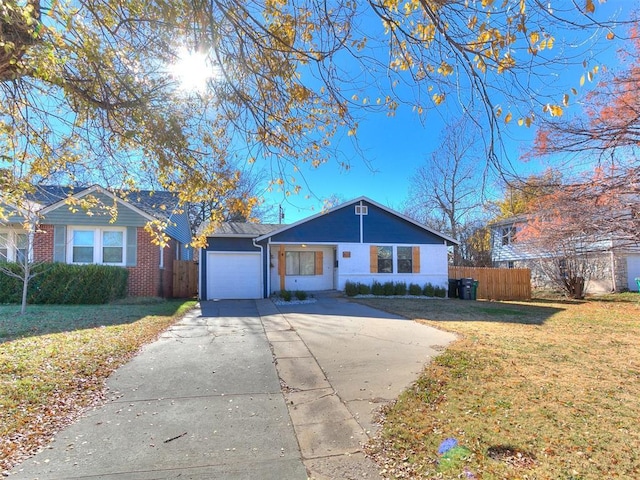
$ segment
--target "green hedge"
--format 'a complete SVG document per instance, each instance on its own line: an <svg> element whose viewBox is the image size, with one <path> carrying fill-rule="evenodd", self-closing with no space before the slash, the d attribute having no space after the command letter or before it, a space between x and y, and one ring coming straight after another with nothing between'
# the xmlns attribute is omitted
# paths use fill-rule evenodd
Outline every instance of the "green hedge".
<svg viewBox="0 0 640 480"><path fill-rule="evenodd" d="M37 274L29 283L27 303L32 304L104 304L116 299L126 297L127 291L128 269L120 267L99 265L72 265L60 263L37 264L32 268ZM22 281L0 271L0 303L21 303ZM20 274L22 269L19 265L8 263L2 266Z"/></svg>

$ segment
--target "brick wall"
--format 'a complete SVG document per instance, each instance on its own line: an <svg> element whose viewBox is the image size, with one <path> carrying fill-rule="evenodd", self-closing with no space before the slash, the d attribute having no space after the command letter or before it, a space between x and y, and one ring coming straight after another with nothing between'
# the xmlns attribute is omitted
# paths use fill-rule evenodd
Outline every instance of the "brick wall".
<svg viewBox="0 0 640 480"><path fill-rule="evenodd" d="M34 237L33 243L33 258L35 262L53 262L54 237L54 227L51 225L41 225Z"/></svg>
<svg viewBox="0 0 640 480"><path fill-rule="evenodd" d="M160 271L160 250L158 246L151 243L151 236L142 228L137 228L137 258L135 267L129 267L128 292L129 296L154 296L171 297L173 292L172 284L173 278L173 260L176 254L176 240L171 240L168 247L163 249L164 261L164 269ZM53 261L54 239L54 229L52 225L42 225L35 236L33 245L34 261L42 261L49 262Z"/></svg>
<svg viewBox="0 0 640 480"><path fill-rule="evenodd" d="M151 242L151 236L142 228L137 228L137 259L135 267L127 267L129 271L129 284L128 288L130 296L153 296L172 297L172 281L173 277L172 273L173 259L175 256L175 241L171 240L168 246L163 249L164 263L164 269L160 271L160 251L159 247Z"/></svg>

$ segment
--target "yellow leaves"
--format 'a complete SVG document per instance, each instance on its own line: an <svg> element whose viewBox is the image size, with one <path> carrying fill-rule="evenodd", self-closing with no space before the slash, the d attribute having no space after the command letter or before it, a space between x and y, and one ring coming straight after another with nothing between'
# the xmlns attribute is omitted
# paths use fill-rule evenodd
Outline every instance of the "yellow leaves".
<svg viewBox="0 0 640 480"><path fill-rule="evenodd" d="M546 104L543 108L543 112L545 112L549 113L553 117L559 117L563 115L563 108L558 105L550 104Z"/></svg>
<svg viewBox="0 0 640 480"><path fill-rule="evenodd" d="M614 33L610 31L606 36L607 39L609 40L613 40L615 38L615 34Z"/></svg>
<svg viewBox="0 0 640 480"><path fill-rule="evenodd" d="M436 30L435 26L431 23L419 23L414 27L414 32L415 36L419 38L422 41L428 43L432 42L434 39L436 34Z"/></svg>
<svg viewBox="0 0 640 480"><path fill-rule="evenodd" d="M523 15L525 14L526 8L526 4L525 0L520 0L520 14Z"/></svg>
<svg viewBox="0 0 640 480"><path fill-rule="evenodd" d="M388 10L392 12L398 12L399 0L384 0L383 3L383 7Z"/></svg>
<svg viewBox="0 0 640 480"><path fill-rule="evenodd" d="M525 116L527 117L521 118L518 121L518 125L521 126L525 125L528 129L533 123L533 117L529 116Z"/></svg>
<svg viewBox="0 0 640 480"><path fill-rule="evenodd" d="M441 93L437 93L432 96L433 102L434 100L435 105L440 105L445 99L446 95Z"/></svg>
<svg viewBox="0 0 640 480"><path fill-rule="evenodd" d="M443 61L440 66L437 70L438 73L444 76L446 76L451 75L454 71L453 66Z"/></svg>
<svg viewBox="0 0 640 480"><path fill-rule="evenodd" d="M529 36L529 39L532 45L535 45L540 40L540 36L539 32L535 31L533 32L531 32Z"/></svg>
<svg viewBox="0 0 640 480"><path fill-rule="evenodd" d="M588 13L594 13L595 11L595 6L593 0L586 0L585 3L585 11Z"/></svg>
<svg viewBox="0 0 640 480"><path fill-rule="evenodd" d="M312 94L310 90L303 86L299 84L294 84L289 88L289 92L293 101L301 103L308 101Z"/></svg>
<svg viewBox="0 0 640 480"><path fill-rule="evenodd" d="M512 113L510 112L508 112L504 120L505 124L507 124L511 122L512 118Z"/></svg>
<svg viewBox="0 0 640 480"><path fill-rule="evenodd" d="M580 79L580 83L579 81L580 87L584 86L585 80L585 75L582 75Z"/></svg>

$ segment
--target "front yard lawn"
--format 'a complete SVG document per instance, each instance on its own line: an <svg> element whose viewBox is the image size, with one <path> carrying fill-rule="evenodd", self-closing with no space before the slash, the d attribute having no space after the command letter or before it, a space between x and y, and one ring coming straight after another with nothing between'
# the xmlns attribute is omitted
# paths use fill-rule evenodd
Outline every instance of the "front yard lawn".
<svg viewBox="0 0 640 480"><path fill-rule="evenodd" d="M537 301L523 303L450 300L370 299L357 301L460 334L460 338L428 366L417 382L385 411L384 423L377 439L369 445L369 453L379 462L386 478L499 479L540 479L579 480L613 478L640 479L640 294L629 293L598 298L581 302ZM458 441L457 455L438 454L439 447L447 438Z"/></svg>
<svg viewBox="0 0 640 480"><path fill-rule="evenodd" d="M53 434L76 417L85 408L103 399L104 382L111 372L124 363L143 345L152 340L195 304L191 301L155 301L150 303L79 306L29 306L26 315L18 316L18 306L0 306L0 471L6 470L50 440Z"/></svg>

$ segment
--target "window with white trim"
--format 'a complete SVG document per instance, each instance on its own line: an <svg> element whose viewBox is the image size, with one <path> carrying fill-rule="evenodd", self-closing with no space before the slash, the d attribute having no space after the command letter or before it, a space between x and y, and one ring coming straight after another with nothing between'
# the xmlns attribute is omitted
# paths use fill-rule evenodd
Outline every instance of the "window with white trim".
<svg viewBox="0 0 640 480"><path fill-rule="evenodd" d="M502 239L501 237L501 242L502 246L506 246L514 243L515 238L516 234L516 229L515 225L510 225L502 228L501 233Z"/></svg>
<svg viewBox="0 0 640 480"><path fill-rule="evenodd" d="M5 231L0 233L0 262L15 262L24 263L28 252L28 238L26 233L18 233L14 231Z"/></svg>
<svg viewBox="0 0 640 480"><path fill-rule="evenodd" d="M392 246L377 246L377 273L393 273L393 250Z"/></svg>
<svg viewBox="0 0 640 480"><path fill-rule="evenodd" d="M398 273L413 273L413 248L410 246L397 246L397 269Z"/></svg>
<svg viewBox="0 0 640 480"><path fill-rule="evenodd" d="M125 255L126 251L126 228L103 227L99 228L81 227L70 227L69 234L68 257L69 263L90 264L124 265L126 261Z"/></svg>
<svg viewBox="0 0 640 480"><path fill-rule="evenodd" d="M7 233L2 232L1 234L0 232L0 261L7 262L9 257L9 234Z"/></svg>

